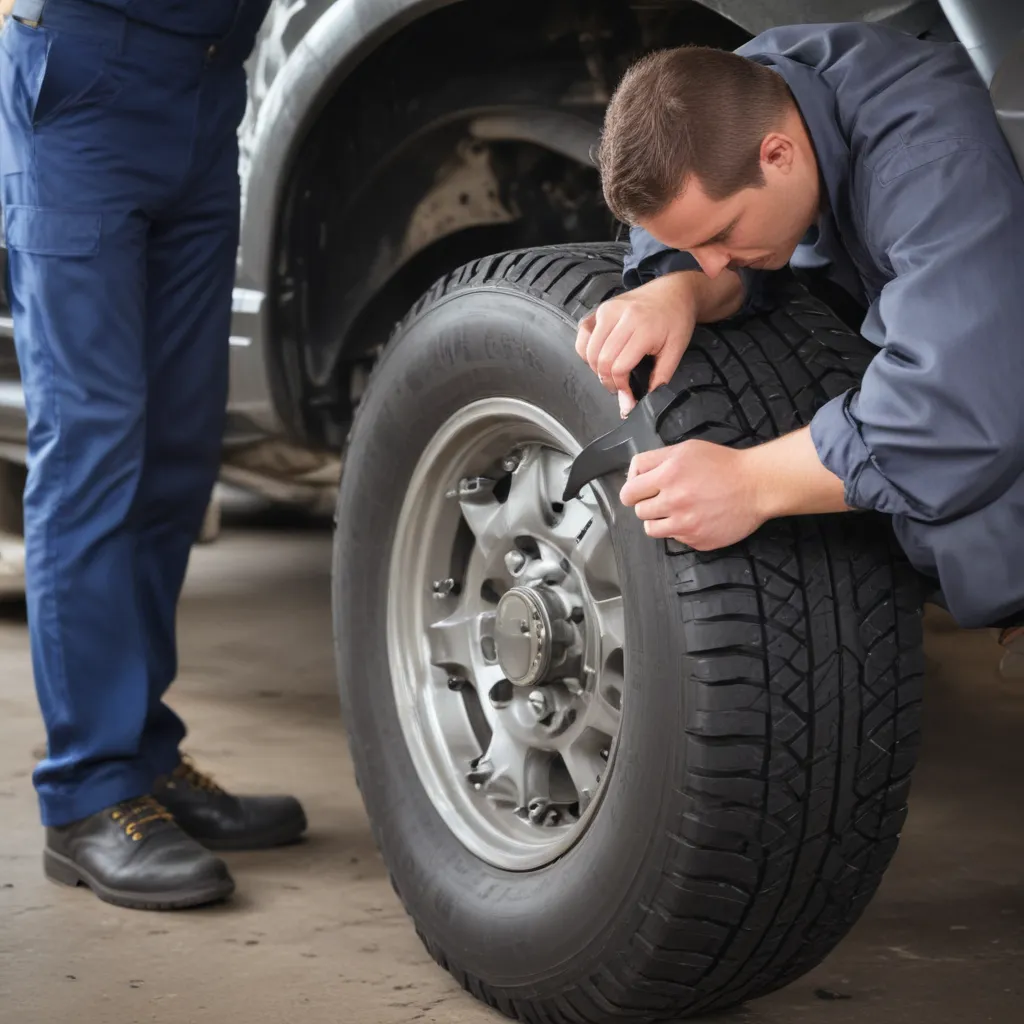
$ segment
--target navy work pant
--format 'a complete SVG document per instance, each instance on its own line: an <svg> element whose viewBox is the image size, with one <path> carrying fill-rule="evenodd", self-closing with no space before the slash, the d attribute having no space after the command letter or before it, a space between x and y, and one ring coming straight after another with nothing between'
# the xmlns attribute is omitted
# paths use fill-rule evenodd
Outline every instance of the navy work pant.
<svg viewBox="0 0 1024 1024"><path fill-rule="evenodd" d="M48 738L47 756L34 773L44 824L62 825L149 790L154 778L177 765L184 726L162 699L177 670L174 616L187 565L218 470L226 402L231 302L239 221L237 127L244 112L247 83L240 63L221 64L208 42L149 29L101 6L54 1L37 29L8 18L0 35L0 171L16 340L28 418L28 482L24 500L28 607L34 675Z"/></svg>

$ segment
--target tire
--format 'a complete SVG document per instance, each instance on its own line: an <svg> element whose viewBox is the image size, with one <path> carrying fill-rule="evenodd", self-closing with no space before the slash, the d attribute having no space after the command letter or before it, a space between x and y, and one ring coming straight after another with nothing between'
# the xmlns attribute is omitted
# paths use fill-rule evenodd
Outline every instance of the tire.
<svg viewBox="0 0 1024 1024"><path fill-rule="evenodd" d="M391 880L429 953L474 996L505 1014L533 1024L594 1024L675 1020L735 1005L784 986L822 961L864 911L898 845L918 743L923 672L921 598L917 577L895 546L887 522L868 513L774 521L734 548L704 554L646 537L635 516L614 501L622 476L602 481L625 602L625 685L620 732L599 807L575 845L553 862L533 870L509 871L471 853L436 807L413 761L399 718L387 639L389 562L405 493L421 453L449 416L487 396L511 396L531 403L558 419L581 446L617 424L617 405L573 352L576 322L620 288L622 248L608 244L528 250L477 260L437 283L398 327L369 385L352 430L338 502L333 585L336 656L344 714L361 795ZM667 443L695 436L739 447L805 424L818 406L856 382L874 351L795 284L782 312L697 331L672 385L681 395L662 432Z"/></svg>

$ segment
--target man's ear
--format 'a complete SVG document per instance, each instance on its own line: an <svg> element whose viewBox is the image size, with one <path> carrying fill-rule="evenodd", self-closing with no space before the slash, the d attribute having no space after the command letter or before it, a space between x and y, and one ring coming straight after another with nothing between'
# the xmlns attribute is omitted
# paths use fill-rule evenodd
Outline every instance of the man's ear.
<svg viewBox="0 0 1024 1024"><path fill-rule="evenodd" d="M788 173L792 168L795 157L795 146L793 140L786 134L777 131L770 133L763 139L760 150L760 158L762 165L766 170L770 168L782 173Z"/></svg>

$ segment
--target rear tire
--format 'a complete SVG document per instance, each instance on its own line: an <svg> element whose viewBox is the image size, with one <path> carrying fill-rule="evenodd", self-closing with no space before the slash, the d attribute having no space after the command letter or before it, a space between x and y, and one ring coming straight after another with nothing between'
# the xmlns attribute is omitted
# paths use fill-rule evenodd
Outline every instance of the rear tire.
<svg viewBox="0 0 1024 1024"><path fill-rule="evenodd" d="M577 321L620 288L622 247L599 245L522 251L483 259L452 273L421 300L393 336L362 402L352 433L339 496L333 574L336 657L352 757L373 831L397 891L431 955L476 997L512 1017L539 1024L669 1021L735 1005L783 986L818 964L844 936L870 901L897 846L917 751L923 668L920 594L917 577L897 549L885 519L860 513L774 521L734 548L704 554L647 538L634 515L614 499L622 478L602 481L625 604L625 678L621 726L599 808L572 848L536 870L509 871L472 854L448 825L453 809L435 804L412 760L399 719L386 634L389 565L400 509L419 458L441 426L467 404L496 395L519 399L557 419L581 446L618 423L616 404L572 350ZM662 431L668 443L695 436L740 447L805 424L820 405L856 382L874 351L796 285L784 309L769 316L697 331L672 385L680 396Z"/></svg>

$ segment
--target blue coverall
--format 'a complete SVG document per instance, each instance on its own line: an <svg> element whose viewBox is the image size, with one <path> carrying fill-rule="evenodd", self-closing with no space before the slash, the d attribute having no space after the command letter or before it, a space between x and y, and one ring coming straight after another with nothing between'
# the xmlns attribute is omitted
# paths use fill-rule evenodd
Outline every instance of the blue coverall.
<svg viewBox="0 0 1024 1024"><path fill-rule="evenodd" d="M44 825L61 826L149 790L156 777L176 767L185 726L161 700L177 672L175 612L190 553L218 472L226 404L231 303L239 228L238 127L246 105L245 61L270 0L47 0L36 28L9 16L0 35L0 174L15 334L28 420L28 481L24 499L28 614L36 684L49 747L34 776Z"/></svg>
<svg viewBox="0 0 1024 1024"><path fill-rule="evenodd" d="M795 99L816 150L825 201L811 237L794 255L793 266L820 269L867 311L860 332L879 348L859 386L823 405L811 422L811 435L822 463L844 481L847 504L891 514L896 536L918 569L937 580L950 611L964 627L994 625L1024 613L1024 341L1024 183L997 121L991 99L965 49L958 43L925 42L877 24L795 25L767 31L736 51L782 75ZM671 250L634 227L624 277L631 288L665 272L696 267L692 255ZM773 305L773 272L746 270L747 310Z"/></svg>

